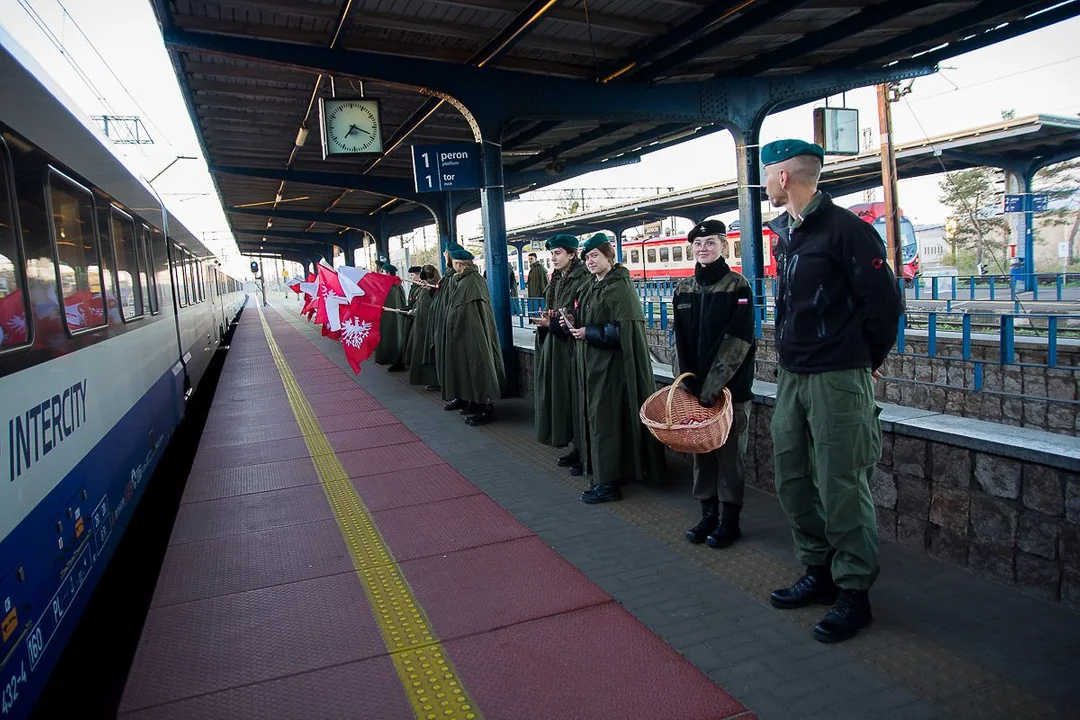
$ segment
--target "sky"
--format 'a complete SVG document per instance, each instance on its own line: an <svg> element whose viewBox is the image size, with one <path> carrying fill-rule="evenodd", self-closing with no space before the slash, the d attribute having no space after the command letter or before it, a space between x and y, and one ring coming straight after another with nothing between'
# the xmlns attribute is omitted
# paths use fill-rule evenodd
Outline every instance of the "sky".
<svg viewBox="0 0 1080 720"><path fill-rule="evenodd" d="M181 155L198 159L177 161L153 182L171 211L238 276L247 274L247 260L238 253L207 169L149 0L110 0L107 13L99 0L0 0L0 25L25 47L86 115L138 115L154 143L147 145L117 145L130 169L151 179ZM910 94L892 106L895 142L902 144L1001 121L1003 111L1013 110L1017 117L1035 114L1080 115L1080 45L1080 17L943 62L938 74L913 81ZM637 165L596 172L553 186L557 188L636 187L672 187L679 190L735 178L735 147L729 133L720 132L645 156ZM899 182L899 206L916 225L944 222L947 212L938 200L940 175ZM762 131L762 143L786 137L813 140L812 110L826 103L821 101L768 117ZM870 142L879 147L876 89L866 88L828 99L829 105L859 109L859 127L870 130ZM516 202L506 205L507 226L512 228L556 216L556 205L538 202ZM459 217L459 234L472 238L482 230L478 210ZM687 230L690 221L676 221L676 227ZM840 200L852 203L861 201L862 195ZM735 214L718 216L728 221Z"/></svg>

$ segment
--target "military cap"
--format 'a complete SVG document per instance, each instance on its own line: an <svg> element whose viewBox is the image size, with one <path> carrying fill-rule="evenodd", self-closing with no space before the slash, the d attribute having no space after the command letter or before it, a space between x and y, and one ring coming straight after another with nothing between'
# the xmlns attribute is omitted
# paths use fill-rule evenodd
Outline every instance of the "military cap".
<svg viewBox="0 0 1080 720"><path fill-rule="evenodd" d="M411 274L418 274L422 272L422 267L420 266L411 266L408 271Z"/></svg>
<svg viewBox="0 0 1080 720"><path fill-rule="evenodd" d="M388 262L384 262L380 264L382 270L389 274L397 274L398 270L394 265Z"/></svg>
<svg viewBox="0 0 1080 720"><path fill-rule="evenodd" d="M548 238L545 242L545 246L548 251L556 248L560 248L569 251L574 251L579 249L579 241L577 237L569 234L558 234Z"/></svg>
<svg viewBox="0 0 1080 720"><path fill-rule="evenodd" d="M596 233L587 240L584 245L582 251L584 255L599 247L604 244L611 244L609 239L604 233Z"/></svg>
<svg viewBox="0 0 1080 720"><path fill-rule="evenodd" d="M696 225L689 233L687 237L687 242L692 244L695 238L715 235L726 236L726 226L722 221L716 220L706 220Z"/></svg>
<svg viewBox="0 0 1080 720"><path fill-rule="evenodd" d="M464 261L470 261L474 259L474 255L465 249L459 246L450 250L450 255L453 260Z"/></svg>
<svg viewBox="0 0 1080 720"><path fill-rule="evenodd" d="M820 145L796 139L785 139L766 144L761 150L761 163L766 166L785 161L800 155L810 155L815 157L823 163L824 159L824 150Z"/></svg>

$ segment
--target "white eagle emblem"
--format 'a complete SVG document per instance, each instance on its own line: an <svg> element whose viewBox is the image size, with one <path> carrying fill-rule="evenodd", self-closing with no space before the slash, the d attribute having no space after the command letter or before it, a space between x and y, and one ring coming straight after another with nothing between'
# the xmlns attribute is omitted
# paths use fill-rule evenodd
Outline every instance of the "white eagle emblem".
<svg viewBox="0 0 1080 720"><path fill-rule="evenodd" d="M26 326L25 315L15 315L9 319L7 325L14 334L21 334L25 332Z"/></svg>
<svg viewBox="0 0 1080 720"><path fill-rule="evenodd" d="M343 323L342 328L342 342L359 349L370 333L372 329L372 324L368 321L360 321L355 318L350 318Z"/></svg>

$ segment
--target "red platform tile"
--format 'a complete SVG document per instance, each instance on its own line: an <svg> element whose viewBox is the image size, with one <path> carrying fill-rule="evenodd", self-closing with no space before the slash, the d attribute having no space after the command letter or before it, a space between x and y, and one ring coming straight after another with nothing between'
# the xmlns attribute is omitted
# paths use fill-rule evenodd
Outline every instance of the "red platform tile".
<svg viewBox="0 0 1080 720"><path fill-rule="evenodd" d="M389 425L381 425L358 430L350 430L325 434L336 453L340 453L371 448L385 447L389 449L395 445L418 442L418 438L401 423Z"/></svg>
<svg viewBox="0 0 1080 720"><path fill-rule="evenodd" d="M318 484L320 480L310 458L295 459L236 468L219 469L189 474L182 502L186 503L203 501L211 499L313 484Z"/></svg>
<svg viewBox="0 0 1080 720"><path fill-rule="evenodd" d="M348 414L380 410L384 409L382 405L372 398L360 398L341 400L329 396L308 401L317 418L321 418L334 415Z"/></svg>
<svg viewBox="0 0 1080 720"><path fill-rule="evenodd" d="M343 380L321 384L310 384L304 388L305 397L310 401L314 398L320 398L323 396L346 395L352 398L360 398L367 399L371 397L370 395L361 389L354 383L348 380Z"/></svg>
<svg viewBox="0 0 1080 720"><path fill-rule="evenodd" d="M277 424L267 425L250 425L244 424L228 425L208 431L205 428L199 443L199 449L241 445L299 437L303 434L295 421L281 419Z"/></svg>
<svg viewBox="0 0 1080 720"><path fill-rule="evenodd" d="M172 546L167 551L160 573L152 605L156 607L245 591L339 573L352 572L354 568L335 519Z"/></svg>
<svg viewBox="0 0 1080 720"><path fill-rule="evenodd" d="M750 717L743 706L613 602L448 642L444 645L464 684L485 718L511 718L515 720L549 720L553 718L587 718L591 720L624 720L628 718L647 718L651 720L715 720Z"/></svg>
<svg viewBox="0 0 1080 720"><path fill-rule="evenodd" d="M479 489L448 464L366 476L354 479L353 484L368 509L372 512L433 502L480 493Z"/></svg>
<svg viewBox="0 0 1080 720"><path fill-rule="evenodd" d="M335 519L322 485L307 485L267 492L241 495L181 505L168 544L178 544L296 525L307 522Z"/></svg>
<svg viewBox="0 0 1080 720"><path fill-rule="evenodd" d="M148 613L122 698L121 711L128 711L293 674L385 655L387 651L356 574L349 573L154 609Z"/></svg>
<svg viewBox="0 0 1080 720"><path fill-rule="evenodd" d="M122 715L123 720L191 720L195 718L227 718L231 720L265 720L269 718L281 719L356 720L361 717L376 720L412 719L413 715L392 662L388 656L376 658L218 692Z"/></svg>
<svg viewBox="0 0 1080 720"><path fill-rule="evenodd" d="M236 446L199 448L192 466L192 472L197 472L267 463L310 456L310 452L305 441L301 436L264 442L259 442Z"/></svg>
<svg viewBox="0 0 1080 720"><path fill-rule="evenodd" d="M401 470L406 470L443 464L442 458L421 441L392 446L388 448L377 448L337 453L338 459L350 479L368 475L379 474Z"/></svg>
<svg viewBox="0 0 1080 720"><path fill-rule="evenodd" d="M215 414L212 409L208 416L204 428L204 433L236 427L274 425L286 422L295 422L295 416L290 406L288 409L282 409L276 412L260 414L225 411Z"/></svg>
<svg viewBox="0 0 1080 720"><path fill-rule="evenodd" d="M536 536L523 538L402 563L401 567L417 599L431 620L437 636L445 640L473 634L611 601L609 596Z"/></svg>
<svg viewBox="0 0 1080 720"><path fill-rule="evenodd" d="M393 414L386 410L371 410L360 413L343 415L334 415L318 418L319 424L324 433L328 434L348 430L355 430L382 425L396 424L400 422Z"/></svg>
<svg viewBox="0 0 1080 720"><path fill-rule="evenodd" d="M438 502L372 513L377 526L398 562L501 542L531 535L528 529L485 495L478 494Z"/></svg>

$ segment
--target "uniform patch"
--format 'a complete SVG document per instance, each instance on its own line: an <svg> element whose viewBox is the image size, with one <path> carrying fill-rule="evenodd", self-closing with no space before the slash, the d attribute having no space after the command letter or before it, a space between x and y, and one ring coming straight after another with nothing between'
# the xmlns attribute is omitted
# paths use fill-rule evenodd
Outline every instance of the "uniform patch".
<svg viewBox="0 0 1080 720"><path fill-rule="evenodd" d="M875 269L880 269L884 264L883 259L879 258L874 258L872 261L872 267Z"/></svg>
<svg viewBox="0 0 1080 720"><path fill-rule="evenodd" d="M749 304L749 298L738 298L737 300L737 304L740 305L745 305Z"/></svg>

